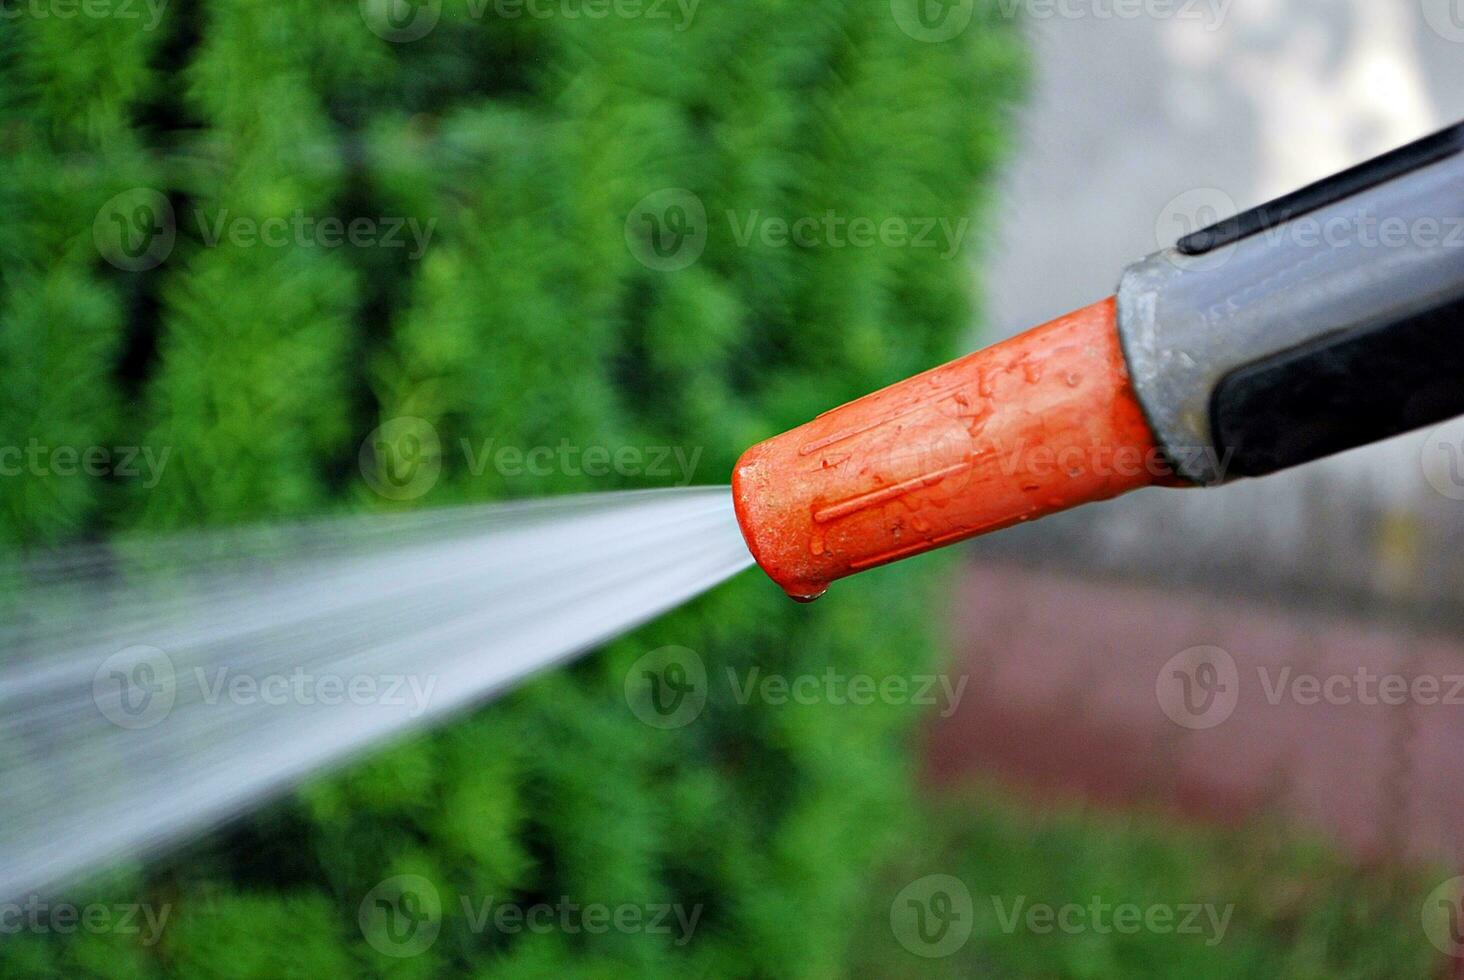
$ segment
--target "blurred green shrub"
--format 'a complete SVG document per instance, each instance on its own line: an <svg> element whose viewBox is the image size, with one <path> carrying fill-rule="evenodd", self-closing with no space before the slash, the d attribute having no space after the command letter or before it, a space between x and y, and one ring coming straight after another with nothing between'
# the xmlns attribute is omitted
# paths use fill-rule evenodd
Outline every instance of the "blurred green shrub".
<svg viewBox="0 0 1464 980"><path fill-rule="evenodd" d="M741 448L836 404L949 357L973 322L969 226L998 157L1024 62L1014 30L968 6L887 2L579 3L230 0L176 4L102 0L64 19L36 0L0 32L0 447L16 447L0 486L0 539L18 547L140 528L251 521L307 512L411 506L686 482L674 464L653 471L648 449L673 446L696 463L691 482L722 483ZM695 723L668 731L646 726L627 708L623 682L634 660L666 643L695 648L711 670L893 674L929 669L937 649L924 590L939 561L877 573L804 610L753 574L436 734L397 746L181 853L93 886L101 901L146 900L173 910L160 942L142 946L133 935L20 936L0 944L0 971L14 976L830 976L841 972L870 877L901 837L919 833L906 736L917 708L742 704L721 684ZM691 941L645 930L484 930L461 898L499 903L699 907ZM383 880L419 874L441 894L440 932L424 952L399 958L362 932L357 911ZM370 432L403 416L439 440L442 478L384 498ZM565 445L582 454L545 471L481 453ZM588 447L632 453L599 477L580 464Z"/></svg>
<svg viewBox="0 0 1464 980"><path fill-rule="evenodd" d="M1222 828L1185 824L1171 812L1092 808L1072 799L1014 797L1010 789L978 782L946 796L930 809L920 845L892 863L885 882L870 889L868 918L856 941L857 976L911 975L912 950L921 951L919 938L892 928L893 899L933 875L953 877L970 903L970 916L954 928L941 957L921 960L917 975L930 980L1149 977L1207 980L1262 976L1276 980L1371 980L1444 976L1448 959L1431 941L1448 942L1447 915L1439 912L1439 934L1427 936L1419 921L1435 910L1439 883L1452 877L1451 869L1380 862L1359 868L1355 856L1338 855L1335 844L1264 818Z"/></svg>

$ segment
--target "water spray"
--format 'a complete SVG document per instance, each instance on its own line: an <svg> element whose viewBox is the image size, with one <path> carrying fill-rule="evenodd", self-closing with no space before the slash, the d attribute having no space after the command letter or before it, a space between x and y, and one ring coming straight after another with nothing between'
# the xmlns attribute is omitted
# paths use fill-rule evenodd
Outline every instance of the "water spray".
<svg viewBox="0 0 1464 980"><path fill-rule="evenodd" d="M292 524L121 539L0 562L0 900L68 885L96 868L152 855L279 796L313 774L335 769L371 748L457 714L689 600L750 565L725 488L679 488L586 495L405 513L331 517Z"/></svg>
<svg viewBox="0 0 1464 980"><path fill-rule="evenodd" d="M853 402L749 449L735 467L732 487L617 493L399 515L341 517L288 526L114 541L0 560L0 899L62 886L99 866L145 856L197 834L383 742L472 706L694 597L756 562L793 597L813 599L837 579L1023 521L1152 485L1203 486L1263 475L1464 413L1464 240L1464 125L1197 233L1125 271L1117 296Z"/></svg>
<svg viewBox="0 0 1464 980"><path fill-rule="evenodd" d="M733 471L736 514L756 562L795 599L815 599L836 579L1012 525L1151 485L1206 487L1276 472L1464 414L1464 130L1464 123L1268 204L1204 229L1125 270L1115 297L850 403L747 450Z"/></svg>

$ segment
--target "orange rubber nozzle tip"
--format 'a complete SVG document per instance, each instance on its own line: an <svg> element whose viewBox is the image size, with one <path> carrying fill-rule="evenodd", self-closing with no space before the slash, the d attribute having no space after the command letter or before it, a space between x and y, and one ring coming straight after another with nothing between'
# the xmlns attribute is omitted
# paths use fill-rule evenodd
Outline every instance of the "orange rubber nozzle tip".
<svg viewBox="0 0 1464 980"><path fill-rule="evenodd" d="M1131 387L1116 328L1116 301L1110 298L1001 343L870 394L746 450L734 468L732 484L737 518L754 559L781 588L800 601L819 597L834 580L984 533L1151 484L1172 482L1173 474L1155 442Z"/></svg>

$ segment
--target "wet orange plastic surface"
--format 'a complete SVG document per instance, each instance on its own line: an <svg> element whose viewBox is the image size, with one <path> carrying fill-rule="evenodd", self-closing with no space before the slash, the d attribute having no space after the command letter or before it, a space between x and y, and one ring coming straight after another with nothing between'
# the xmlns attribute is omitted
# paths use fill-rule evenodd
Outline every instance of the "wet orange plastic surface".
<svg viewBox="0 0 1464 980"><path fill-rule="evenodd" d="M748 449L734 469L733 490L738 519L753 556L770 577L796 599L814 598L836 579L978 535L1148 485L1173 482L1132 391L1116 332L1116 304L1112 298L862 398Z"/></svg>

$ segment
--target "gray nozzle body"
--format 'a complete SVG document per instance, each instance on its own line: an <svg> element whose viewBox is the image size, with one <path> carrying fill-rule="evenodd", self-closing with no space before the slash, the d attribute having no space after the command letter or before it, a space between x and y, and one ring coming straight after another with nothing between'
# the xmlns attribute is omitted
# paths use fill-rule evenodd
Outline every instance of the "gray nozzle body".
<svg viewBox="0 0 1464 980"><path fill-rule="evenodd" d="M1135 390L1158 441L1183 478L1207 486L1240 476L1261 475L1464 413L1464 124L1340 176L1206 230L1127 269L1118 290L1119 332Z"/></svg>

